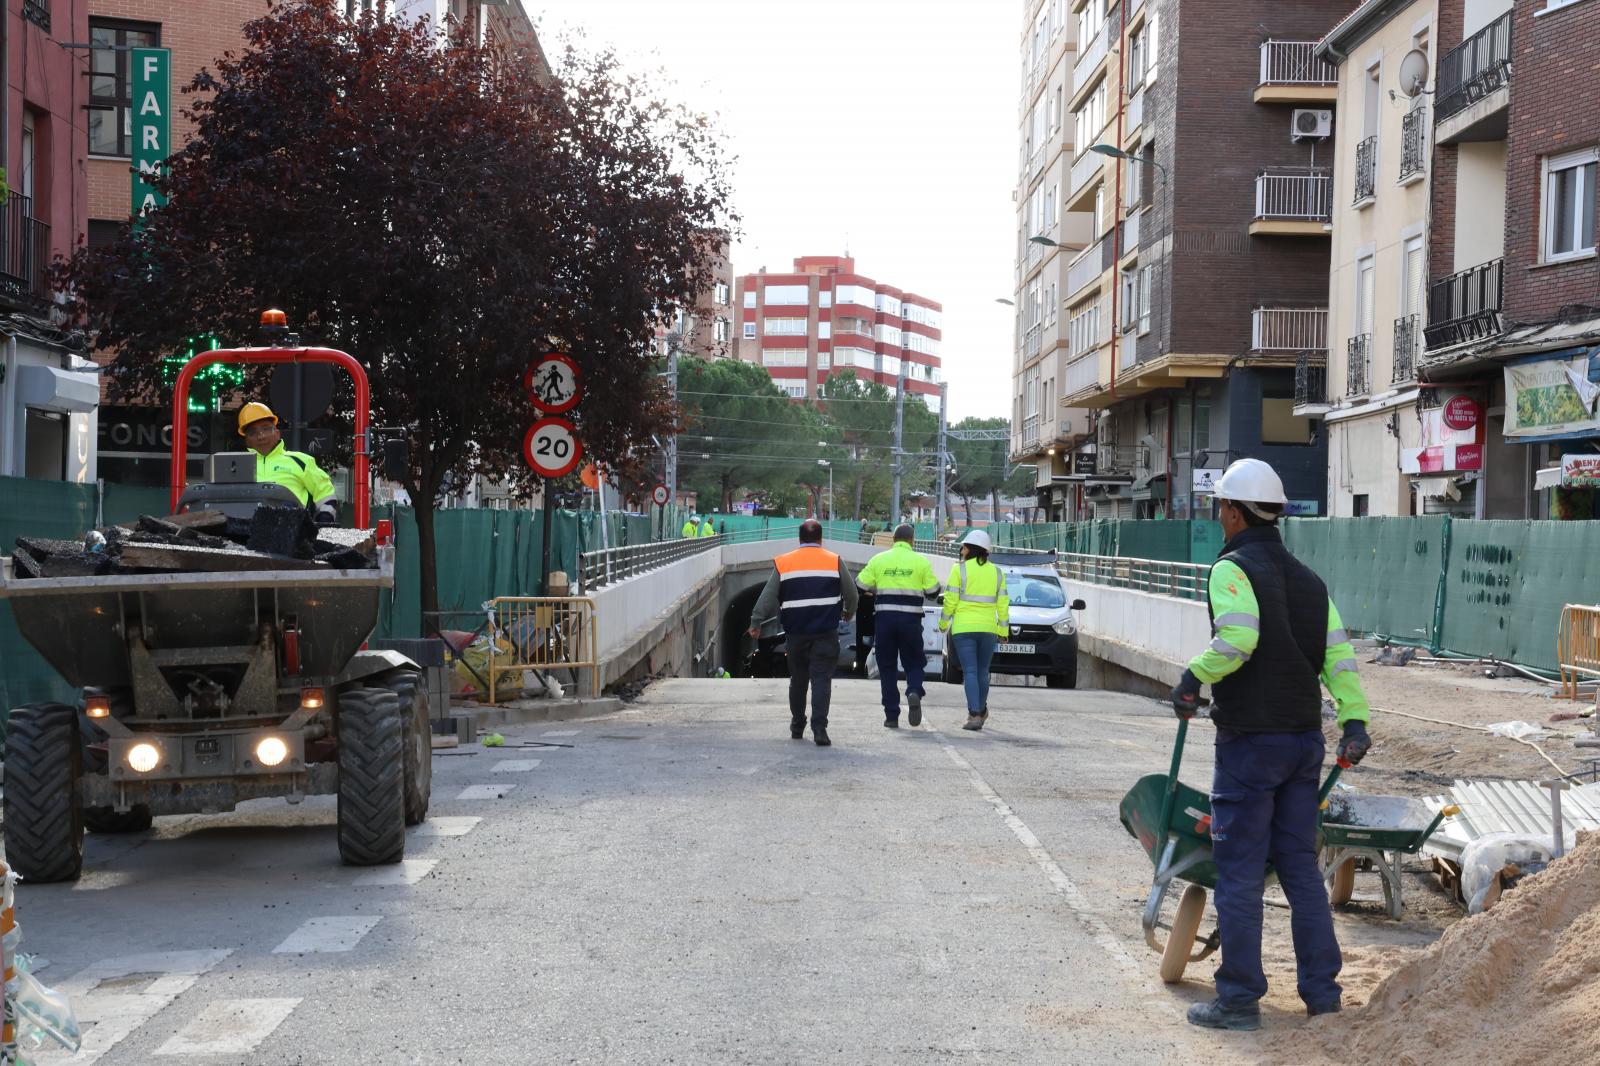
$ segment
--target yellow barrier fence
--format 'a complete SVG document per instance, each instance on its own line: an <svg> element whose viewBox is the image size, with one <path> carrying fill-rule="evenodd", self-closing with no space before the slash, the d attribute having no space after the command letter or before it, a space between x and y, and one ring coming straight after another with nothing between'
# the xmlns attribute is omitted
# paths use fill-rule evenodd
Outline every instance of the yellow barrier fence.
<svg viewBox="0 0 1600 1066"><path fill-rule="evenodd" d="M1558 630L1557 651L1562 684L1561 697L1575 699L1580 698L1579 685L1586 677L1600 679L1600 606L1588 606L1568 604L1562 608Z"/></svg>
<svg viewBox="0 0 1600 1066"><path fill-rule="evenodd" d="M496 639L490 642L489 667L489 700L496 703L496 683L502 671L519 670L590 669L591 695L597 698L600 693L594 600L587 597L497 597L490 604ZM509 653L501 649L501 639L509 649Z"/></svg>

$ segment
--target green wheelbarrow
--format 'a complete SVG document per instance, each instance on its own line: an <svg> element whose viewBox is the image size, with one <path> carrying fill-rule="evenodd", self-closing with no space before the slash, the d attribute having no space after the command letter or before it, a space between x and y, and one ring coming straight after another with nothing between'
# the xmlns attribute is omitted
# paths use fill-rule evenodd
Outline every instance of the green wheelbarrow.
<svg viewBox="0 0 1600 1066"><path fill-rule="evenodd" d="M1325 807L1322 829L1321 870L1329 885L1329 901L1336 906L1351 901L1357 867L1374 870L1380 874L1389 918L1400 919L1403 908L1401 893L1401 856L1417 854L1445 818L1458 813L1459 808L1451 804L1433 814L1421 801L1401 796L1350 794L1338 794Z"/></svg>
<svg viewBox="0 0 1600 1066"><path fill-rule="evenodd" d="M1221 939L1215 929L1201 938L1200 929L1209 890L1215 890L1217 874L1211 851L1211 811L1209 794L1182 784L1178 778L1189 722L1180 718L1169 775L1151 774L1140 779L1124 797L1119 808L1120 820L1129 833L1138 840L1156 868L1141 922L1147 944L1161 955L1160 976L1165 983L1179 982L1188 964L1205 959L1217 950ZM1174 881L1187 882L1172 919L1165 919L1165 902ZM1320 788L1319 801L1324 804L1341 772L1351 764L1340 759ZM1167 935L1164 943L1159 934L1163 929Z"/></svg>

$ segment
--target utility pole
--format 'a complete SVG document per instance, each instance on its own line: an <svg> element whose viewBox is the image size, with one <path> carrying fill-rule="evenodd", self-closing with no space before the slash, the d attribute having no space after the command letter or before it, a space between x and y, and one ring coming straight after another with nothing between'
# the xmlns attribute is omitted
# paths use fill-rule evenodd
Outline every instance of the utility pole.
<svg viewBox="0 0 1600 1066"><path fill-rule="evenodd" d="M665 481L668 491L668 509L676 503L677 495L677 474L678 444L676 428L668 436L666 447ZM675 332L668 334L668 384L675 412L678 399L678 359L680 335ZM665 523L666 508L663 508L663 540L667 534Z"/></svg>
<svg viewBox="0 0 1600 1066"><path fill-rule="evenodd" d="M938 463L935 520L935 537L944 531L947 509L947 472L949 461L947 446L947 383L941 382L940 389L939 425L937 448Z"/></svg>
<svg viewBox="0 0 1600 1066"><path fill-rule="evenodd" d="M893 439L893 473L890 528L900 525L901 517L901 507L904 405L905 387L905 364L902 360L897 377L895 417Z"/></svg>

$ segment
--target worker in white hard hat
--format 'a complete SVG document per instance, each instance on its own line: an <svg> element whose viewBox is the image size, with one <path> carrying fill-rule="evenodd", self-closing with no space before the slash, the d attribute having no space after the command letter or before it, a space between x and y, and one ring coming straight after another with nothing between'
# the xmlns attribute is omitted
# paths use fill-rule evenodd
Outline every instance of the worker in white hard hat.
<svg viewBox="0 0 1600 1066"><path fill-rule="evenodd" d="M1008 631L1009 605L1003 570L989 561L990 536L982 530L972 530L961 541L961 556L947 583L939 627L951 634L950 644L962 668L968 717L962 729L980 731L988 718L987 700L990 678L989 668L999 637Z"/></svg>
<svg viewBox="0 0 1600 1066"><path fill-rule="evenodd" d="M1216 741L1211 822L1212 849L1218 875L1215 897L1222 958L1216 973L1216 999L1188 1009L1190 1023L1217 1029L1259 1029L1259 1001L1268 989L1260 958L1265 871L1271 864L1290 903L1300 996L1311 1016L1340 1011L1342 961L1318 858L1318 794L1325 755L1321 685L1332 694L1343 733L1336 752L1341 767L1358 763L1371 745L1365 728L1370 711L1358 677L1355 653L1323 581L1285 549L1277 526L1288 502L1281 479L1267 463L1249 458L1232 463L1215 486L1226 543L1210 573L1208 593L1214 640L1191 661L1170 698L1181 719L1194 716L1202 683L1211 684Z"/></svg>
<svg viewBox="0 0 1600 1066"><path fill-rule="evenodd" d="M250 449L257 453L256 481L264 483L276 483L290 490L312 514L318 525L331 525L338 522L333 485L329 477L309 454L287 450L282 441L277 418L268 406L259 402L249 402L239 410L238 431Z"/></svg>

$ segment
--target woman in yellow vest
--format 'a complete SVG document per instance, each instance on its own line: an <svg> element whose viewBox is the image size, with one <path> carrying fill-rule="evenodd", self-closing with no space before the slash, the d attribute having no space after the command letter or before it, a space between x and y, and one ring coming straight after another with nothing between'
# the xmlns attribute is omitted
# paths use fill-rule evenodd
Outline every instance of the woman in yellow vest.
<svg viewBox="0 0 1600 1066"><path fill-rule="evenodd" d="M988 716L987 699L990 681L989 668L999 637L1008 631L1009 604L1003 570L989 562L990 538L984 531L974 530L962 540L961 560L951 572L944 597L939 629L950 631L952 647L961 664L968 714L963 730L981 730Z"/></svg>

